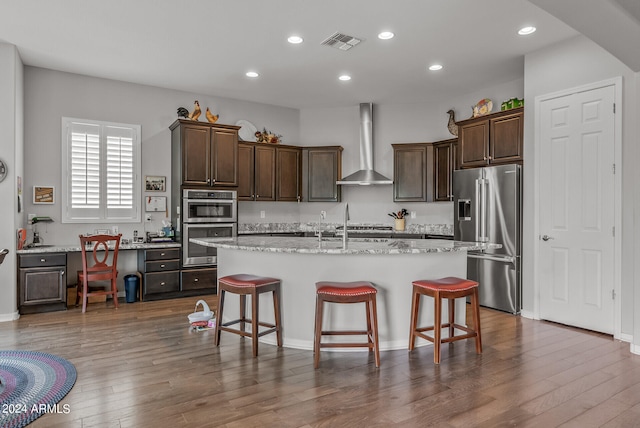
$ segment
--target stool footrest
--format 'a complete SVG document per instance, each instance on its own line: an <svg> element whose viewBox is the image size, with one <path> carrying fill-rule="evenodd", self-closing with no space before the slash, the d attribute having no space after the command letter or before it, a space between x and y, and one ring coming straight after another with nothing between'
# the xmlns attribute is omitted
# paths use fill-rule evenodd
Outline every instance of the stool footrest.
<svg viewBox="0 0 640 428"><path fill-rule="evenodd" d="M334 348L355 347L363 347L373 349L374 347L373 343L363 343L365 342L359 343L323 343L321 342L319 346L321 347L319 348Z"/></svg>
<svg viewBox="0 0 640 428"><path fill-rule="evenodd" d="M367 331L322 331L321 334L324 335L367 335L370 333Z"/></svg>

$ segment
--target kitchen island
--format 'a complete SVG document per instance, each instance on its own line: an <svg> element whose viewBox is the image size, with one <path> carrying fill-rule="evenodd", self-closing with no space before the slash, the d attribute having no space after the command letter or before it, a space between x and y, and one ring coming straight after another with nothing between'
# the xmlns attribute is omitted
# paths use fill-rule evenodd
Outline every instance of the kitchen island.
<svg viewBox="0 0 640 428"><path fill-rule="evenodd" d="M344 248L342 239L338 238L320 240L316 238L251 236L225 240L211 238L191 239L193 243L218 248L218 277L240 273L245 273L280 278L282 282L281 296L284 346L302 349L313 349L315 301L315 282L320 281L350 281L363 280L372 282L378 290L377 300L380 346L381 350L406 349L408 345L412 287L413 280L451 276L466 277L467 250L498 249L497 245L445 240L427 240L350 238ZM325 311L325 329L356 329L365 327L365 305L328 305ZM227 295L224 314L226 320L237 319L239 312L238 296ZM268 322L273 319L273 306L270 296L265 296L260 299L260 318ZM424 304L420 321L428 322L434 318L432 305ZM457 321L464 324L464 300L458 301ZM268 335L259 340L274 344L275 339Z"/></svg>

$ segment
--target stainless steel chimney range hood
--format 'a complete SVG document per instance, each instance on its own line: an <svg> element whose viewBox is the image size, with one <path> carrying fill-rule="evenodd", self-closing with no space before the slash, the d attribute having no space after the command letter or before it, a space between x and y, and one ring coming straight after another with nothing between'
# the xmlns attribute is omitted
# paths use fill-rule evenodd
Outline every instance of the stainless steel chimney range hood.
<svg viewBox="0 0 640 428"><path fill-rule="evenodd" d="M392 180L377 172L373 168L373 103L360 103L360 170L357 171L337 181L337 185L384 185L393 184Z"/></svg>

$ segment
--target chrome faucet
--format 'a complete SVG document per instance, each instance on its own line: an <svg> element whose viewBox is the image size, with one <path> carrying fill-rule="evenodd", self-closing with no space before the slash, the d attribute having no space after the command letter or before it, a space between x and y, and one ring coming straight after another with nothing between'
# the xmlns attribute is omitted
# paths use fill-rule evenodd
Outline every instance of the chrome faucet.
<svg viewBox="0 0 640 428"><path fill-rule="evenodd" d="M320 246L322 242L322 221L324 217L324 213L322 211L319 217L318 228L317 234L319 241L318 240Z"/></svg>
<svg viewBox="0 0 640 428"><path fill-rule="evenodd" d="M347 247L348 234L347 230L348 226L348 220L350 219L349 214L348 203L345 203L344 219L343 234L343 248L346 249Z"/></svg>

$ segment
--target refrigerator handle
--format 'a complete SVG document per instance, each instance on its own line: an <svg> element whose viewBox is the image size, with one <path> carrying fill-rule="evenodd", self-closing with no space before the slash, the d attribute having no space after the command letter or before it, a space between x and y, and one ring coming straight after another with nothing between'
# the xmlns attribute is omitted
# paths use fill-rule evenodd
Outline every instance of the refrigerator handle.
<svg viewBox="0 0 640 428"><path fill-rule="evenodd" d="M487 223L487 195L488 179L478 179L477 182L478 182L477 186L479 189L479 202L480 208L478 218L479 216L479 242L488 242Z"/></svg>
<svg viewBox="0 0 640 428"><path fill-rule="evenodd" d="M475 182L474 213L475 223L475 242L481 242L481 234L482 214L480 209L481 201L480 203L481 189L481 179L476 179Z"/></svg>

